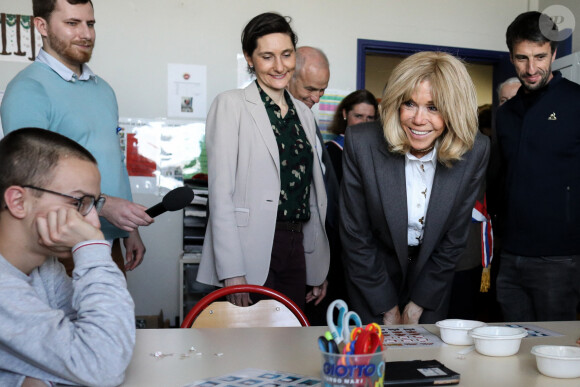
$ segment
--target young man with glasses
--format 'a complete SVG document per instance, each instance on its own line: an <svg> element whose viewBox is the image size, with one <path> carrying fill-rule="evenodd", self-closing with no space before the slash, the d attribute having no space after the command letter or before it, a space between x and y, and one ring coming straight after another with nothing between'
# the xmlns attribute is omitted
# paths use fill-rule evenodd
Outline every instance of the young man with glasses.
<svg viewBox="0 0 580 387"><path fill-rule="evenodd" d="M28 188L48 193L57 195L68 198L74 200L77 204L77 211L83 216L87 216L94 206L96 210L99 214L105 202L106 198L101 195L97 198L91 195L84 195L81 197L77 197L57 192L42 188L29 185L23 185L22 188Z"/></svg>
<svg viewBox="0 0 580 387"><path fill-rule="evenodd" d="M95 159L88 151L70 139L50 131L28 128L9 133L0 143L0 294L0 386L21 386L50 385L54 383L88 385L119 385L123 380L125 370L131 358L135 339L134 304L127 290L124 276L111 258L110 245L101 233L98 213L105 202L100 190L100 176ZM72 278L67 275L63 266L56 258L74 260L75 266Z"/></svg>

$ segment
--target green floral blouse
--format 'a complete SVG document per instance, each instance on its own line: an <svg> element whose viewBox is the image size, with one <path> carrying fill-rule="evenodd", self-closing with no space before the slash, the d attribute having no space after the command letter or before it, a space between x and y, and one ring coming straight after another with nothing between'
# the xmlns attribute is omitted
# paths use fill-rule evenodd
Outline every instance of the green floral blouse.
<svg viewBox="0 0 580 387"><path fill-rule="evenodd" d="M296 220L301 221L308 221L310 217L309 203L310 199L310 187L312 179L313 157L313 149L307 138L293 103L287 91L284 93L288 108L287 114L282 118L280 108L258 85L260 95L266 109L278 145L280 164L281 188L278 207L277 221L284 221Z"/></svg>

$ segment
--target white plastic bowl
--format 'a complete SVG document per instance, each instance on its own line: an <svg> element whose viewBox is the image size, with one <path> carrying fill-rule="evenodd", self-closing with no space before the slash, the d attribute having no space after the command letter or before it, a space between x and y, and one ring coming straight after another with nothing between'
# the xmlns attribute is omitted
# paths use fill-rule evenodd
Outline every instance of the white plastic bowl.
<svg viewBox="0 0 580 387"><path fill-rule="evenodd" d="M519 350L522 338L527 336L527 331L522 328L517 328L501 326L485 326L472 329L468 334L473 338L476 351L481 354L488 356L510 356L516 354Z"/></svg>
<svg viewBox="0 0 580 387"><path fill-rule="evenodd" d="M453 345L473 345L473 339L467 334L471 329L487 325L483 322L471 320L453 319L447 319L436 322L436 325L439 329L441 338L445 343Z"/></svg>
<svg viewBox="0 0 580 387"><path fill-rule="evenodd" d="M536 362L538 370L543 374L550 377L559 378L575 378L580 377L580 347L548 345L537 345L532 348L531 353L536 356Z"/></svg>

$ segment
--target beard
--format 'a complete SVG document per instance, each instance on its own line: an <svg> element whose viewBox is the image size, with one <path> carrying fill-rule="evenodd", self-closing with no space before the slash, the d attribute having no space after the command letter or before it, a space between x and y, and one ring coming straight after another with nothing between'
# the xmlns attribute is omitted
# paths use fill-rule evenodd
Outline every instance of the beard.
<svg viewBox="0 0 580 387"><path fill-rule="evenodd" d="M533 84L529 84L524 77L526 74L517 74L520 81L524 88L528 91L535 91L540 89L544 87L549 81L550 76L552 73L551 66L546 70L542 70L538 69L538 73L541 75L541 79L537 83Z"/></svg>
<svg viewBox="0 0 580 387"><path fill-rule="evenodd" d="M78 48L75 44L79 42L66 42L62 40L55 36L49 34L47 38L51 48L61 57L68 62L79 66L90 61L92 55L92 51L94 46L94 42L90 42L91 47L90 50L82 50ZM86 44L86 41L82 41L82 43Z"/></svg>

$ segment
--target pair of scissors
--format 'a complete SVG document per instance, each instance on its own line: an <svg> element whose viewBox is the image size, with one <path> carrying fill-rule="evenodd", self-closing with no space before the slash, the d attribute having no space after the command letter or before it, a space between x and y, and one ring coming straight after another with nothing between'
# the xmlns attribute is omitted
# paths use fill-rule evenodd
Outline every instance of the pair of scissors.
<svg viewBox="0 0 580 387"><path fill-rule="evenodd" d="M319 336L318 340L318 344L321 351L328 353L337 354L340 352L336 343L333 339L329 339L324 336Z"/></svg>
<svg viewBox="0 0 580 387"><path fill-rule="evenodd" d="M354 365L361 365L368 364L370 359L366 357L348 356L351 355L370 355L383 350L382 341L377 333L372 330L363 329L349 342L343 348L343 356L339 359L338 364L343 366Z"/></svg>
<svg viewBox="0 0 580 387"><path fill-rule="evenodd" d="M350 321L357 327L361 327L362 325L361 319L357 313L353 311L349 311L345 301L338 299L330 304L327 310L327 322L330 334L337 345L343 342L347 343L351 340L350 325ZM338 317L336 322L334 318L334 310L338 309Z"/></svg>
<svg viewBox="0 0 580 387"><path fill-rule="evenodd" d="M372 354L383 349L382 342L379 335L374 331L365 329L360 332L356 338L356 341L354 350L355 354Z"/></svg>
<svg viewBox="0 0 580 387"><path fill-rule="evenodd" d="M356 342L355 341L351 341L346 343L344 347L342 352L344 356L341 356L338 362L339 365L346 366L350 364L349 356L350 355L354 355L355 353L355 346Z"/></svg>
<svg viewBox="0 0 580 387"><path fill-rule="evenodd" d="M383 333L381 328L378 324L373 322L374 323L367 324L364 328L360 327L356 327L351 331L351 335L350 339L355 340L362 330L366 330L377 333L381 342L383 341Z"/></svg>

